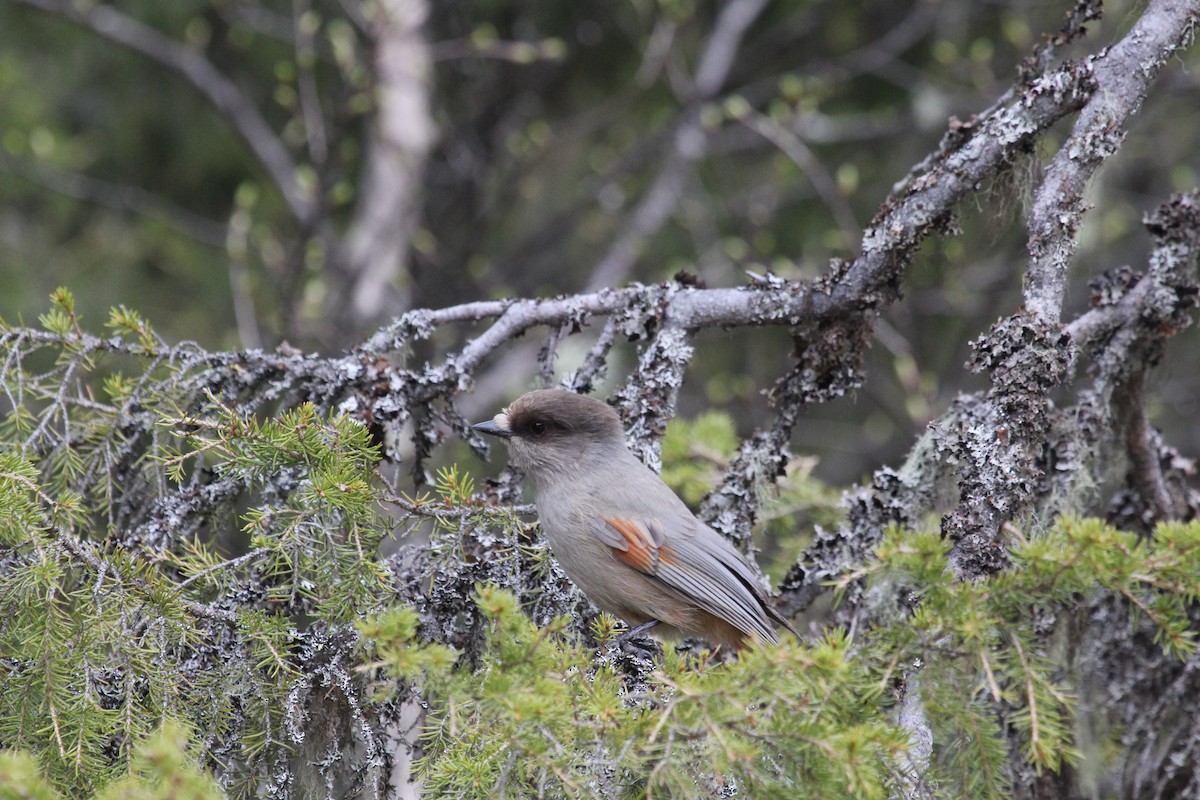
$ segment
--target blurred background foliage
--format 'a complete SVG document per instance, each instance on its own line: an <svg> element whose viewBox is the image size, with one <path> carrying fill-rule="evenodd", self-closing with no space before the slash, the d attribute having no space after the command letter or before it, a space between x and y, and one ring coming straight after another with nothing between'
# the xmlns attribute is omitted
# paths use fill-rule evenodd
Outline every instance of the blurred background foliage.
<svg viewBox="0 0 1200 800"><path fill-rule="evenodd" d="M86 324L97 327L114 304L138 308L170 341L193 339L210 348L290 345L337 352L407 308L442 307L484 298L572 293L630 281L660 282L685 269L712 287L744 284L746 270L796 277L821 275L831 258L854 256L861 232L893 185L938 144L951 115L965 120L998 98L1042 34L1057 29L1070 4L1056 0L804 2L781 0L764 5L707 89L696 77L727 31L726 4L696 0L584 0L568 3L379 0L354 5L322 0L122 0L108 6L202 57L239 87L294 159L296 184L316 199L313 216L301 218L227 117L179 74L72 21L54 0L0 0L0 314L32 323L55 285L71 286ZM1017 307L1024 260L1023 200L1052 144L1016 171L1029 179L984 188L959 217L961 236L928 241L905 281L906 298L880 320L861 391L811 411L796 433L794 451L816 455L815 474L836 485L858 480L882 463L896 463L922 428L959 392L983 385L963 368L970 340ZM353 224L363 192L369 132L378 129L380 33L370 20L399 6L428 17L420 28L429 65L425 90L435 133L416 193L417 220L381 310L355 318L337 313L342 288L329 243ZM1157 84L1122 148L1095 180L1068 297L1074 310L1087 306L1089 279L1122 263L1140 267L1148 249L1139 218L1169 195L1200 183L1200 56L1194 49ZM780 330L703 334L680 401L685 418L709 408L726 410L743 435L769 415L763 395L792 348ZM1167 369L1153 376L1151 418L1186 455L1200 454L1200 371L1184 367L1199 341L1193 332L1172 340ZM479 409L487 411L534 383L533 351L480 382ZM1116 39L1133 16L1133 3L1118 0L1073 52L1080 56ZM440 334L420 356L435 358L456 343ZM1069 118L1046 141L1062 141ZM566 347L558 367L574 368Z"/></svg>

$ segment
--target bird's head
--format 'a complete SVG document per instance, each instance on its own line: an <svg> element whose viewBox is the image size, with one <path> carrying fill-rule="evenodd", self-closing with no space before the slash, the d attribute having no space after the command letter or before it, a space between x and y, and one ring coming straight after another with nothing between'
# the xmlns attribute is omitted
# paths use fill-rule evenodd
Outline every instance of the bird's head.
<svg viewBox="0 0 1200 800"><path fill-rule="evenodd" d="M518 398L488 421L473 426L477 431L503 438L509 446L513 462L535 479L548 474L562 474L597 456L624 451L625 446L620 419L611 407L595 399L563 390L548 389L532 391Z"/></svg>

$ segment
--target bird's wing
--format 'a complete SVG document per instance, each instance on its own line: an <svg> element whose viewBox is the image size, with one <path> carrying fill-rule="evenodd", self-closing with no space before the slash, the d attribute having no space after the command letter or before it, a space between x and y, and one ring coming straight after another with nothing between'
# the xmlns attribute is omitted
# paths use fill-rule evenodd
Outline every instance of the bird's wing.
<svg viewBox="0 0 1200 800"><path fill-rule="evenodd" d="M601 517L592 522L592 532L612 549L615 556L626 565L658 580L671 590L745 633L770 643L778 640L767 616L773 616L758 586L758 576L743 556L724 538L694 518L680 515L665 519Z"/></svg>

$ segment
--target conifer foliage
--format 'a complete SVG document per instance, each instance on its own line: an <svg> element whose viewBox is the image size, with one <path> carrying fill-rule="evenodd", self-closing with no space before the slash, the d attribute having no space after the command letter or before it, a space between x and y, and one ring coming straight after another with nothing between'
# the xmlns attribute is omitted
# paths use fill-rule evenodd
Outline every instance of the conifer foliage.
<svg viewBox="0 0 1200 800"><path fill-rule="evenodd" d="M190 344L168 346L130 309L114 309L105 337L86 333L67 290L58 291L40 329L10 328L3 333L7 414L0 463L0 734L4 796L328 796L385 797L415 783L436 797L688 797L720 793L788 797L1010 797L1015 774L1102 774L1120 722L1079 695L1096 626L1125 630L1176 663L1195 657L1200 524L1163 524L1147 539L1066 515L1044 531L1012 529L1011 568L984 580L962 581L949 568L947 543L938 532L891 528L865 562L840 574L829 590L888 602L859 601L853 615L810 625L811 639L716 656L692 646L648 655L616 644L617 622L592 612L559 572L522 509L486 501L460 466L443 468L431 493L399 493L376 473L381 451L367 425L338 410L343 395L300 376L337 374L338 366L303 358L294 373L265 365L274 355L207 353ZM806 470L785 476L777 503L830 523L837 510ZM697 479L694 426L675 424L664 449L683 490ZM706 456L715 465L737 457L727 425L709 416ZM391 534L400 545L385 557L379 546ZM1081 738L1081 704L1091 727Z"/></svg>

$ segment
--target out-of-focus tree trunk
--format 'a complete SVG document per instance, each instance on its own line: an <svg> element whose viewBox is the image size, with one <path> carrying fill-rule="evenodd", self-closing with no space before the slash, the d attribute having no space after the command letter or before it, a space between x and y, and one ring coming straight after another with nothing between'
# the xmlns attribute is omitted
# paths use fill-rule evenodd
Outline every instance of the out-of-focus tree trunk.
<svg viewBox="0 0 1200 800"><path fill-rule="evenodd" d="M342 284L336 288L337 301L331 305L335 329L351 335L388 315L396 315L409 307L407 277L408 256L413 234L420 222L424 188L422 182L426 157L437 135L431 109L432 65L423 27L430 12L427 0L379 0L369 19L373 42L376 109L365 143L367 149L352 218L345 233L341 259Z"/></svg>

